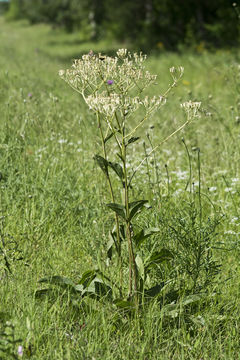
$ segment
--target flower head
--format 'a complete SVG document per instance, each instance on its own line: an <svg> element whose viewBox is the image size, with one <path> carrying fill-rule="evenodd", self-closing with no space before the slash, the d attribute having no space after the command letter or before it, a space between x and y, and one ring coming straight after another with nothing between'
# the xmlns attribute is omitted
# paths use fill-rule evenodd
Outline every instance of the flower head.
<svg viewBox="0 0 240 360"><path fill-rule="evenodd" d="M143 97L143 91L151 85L156 84L157 75L151 73L145 68L146 55L139 53L132 53L124 49L119 49L116 53L115 57L103 56L101 54L95 55L91 52L75 60L71 68L66 70L60 70L59 75L64 80L74 89L82 95L89 108L96 113L102 114L107 120L112 122L116 115L124 121L132 115L141 106L145 112L144 120L148 118L162 106L166 103L166 96ZM170 70L175 85L182 76L183 72L183 67L176 68L172 67ZM111 86L111 90L105 88Z"/></svg>
<svg viewBox="0 0 240 360"><path fill-rule="evenodd" d="M20 345L19 344L17 353L19 357L22 357L23 355L23 347L24 346Z"/></svg>
<svg viewBox="0 0 240 360"><path fill-rule="evenodd" d="M100 56L93 56L89 54L83 55L82 58L75 60L71 68L66 70L60 70L59 73L60 77L68 83L73 88L79 92L87 95L95 93L101 94L104 89L104 83L108 85L112 85L116 82L118 84L118 88L121 93L125 95L131 90L135 88L141 92L156 81L156 75L149 74L151 73L145 70L144 63L146 59L146 55L136 53L132 54L125 49L121 49L117 52L115 57L98 55ZM114 80L111 78L114 73Z"/></svg>
<svg viewBox="0 0 240 360"><path fill-rule="evenodd" d="M199 114L198 114L201 104L201 102L198 102L189 101L182 103L181 106L186 112L189 118L193 118L199 116Z"/></svg>

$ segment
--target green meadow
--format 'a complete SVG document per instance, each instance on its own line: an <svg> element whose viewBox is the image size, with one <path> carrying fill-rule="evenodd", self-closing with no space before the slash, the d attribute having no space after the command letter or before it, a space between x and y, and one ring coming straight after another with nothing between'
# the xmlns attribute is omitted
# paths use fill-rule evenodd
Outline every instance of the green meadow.
<svg viewBox="0 0 240 360"><path fill-rule="evenodd" d="M184 50L180 53L154 52L148 56L146 67L157 76L157 84L147 90L148 95L163 94L171 81L169 67L184 66L184 76L170 93L166 105L136 132L141 141L131 148L129 167L134 169L149 151L181 126L186 120L180 104L189 100L201 102L200 115L161 146L142 164L133 181L132 197L146 198L151 206L136 218L134 226L158 228L158 232L146 240L142 251L149 256L158 249L169 248L174 255L171 260L156 267L153 280L164 283L162 292L144 305L136 315L120 309L113 304L89 299L84 302L66 286L59 289L53 285L50 293L41 291L49 286L38 280L56 275L70 279L77 285L84 271L97 267L112 276L106 253L109 231L113 224L113 215L104 204L110 202L105 178L93 158L95 154L101 154L101 143L95 118L78 93L74 92L58 75L59 70L70 68L73 59L79 58L90 50L114 56L115 51L128 45L101 41L97 43L86 42L82 33L67 34L44 25L29 26L26 22L6 22L0 17L0 359L69 360L123 360L127 359L156 360L235 360L240 359L240 178L240 49L207 51L201 46L194 50ZM193 278L195 291L189 289ZM199 214L201 221L196 225Z"/></svg>

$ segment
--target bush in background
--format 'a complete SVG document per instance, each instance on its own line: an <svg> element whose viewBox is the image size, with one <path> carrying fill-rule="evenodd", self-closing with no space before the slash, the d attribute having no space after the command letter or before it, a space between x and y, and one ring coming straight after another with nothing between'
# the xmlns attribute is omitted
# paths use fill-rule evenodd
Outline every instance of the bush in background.
<svg viewBox="0 0 240 360"><path fill-rule="evenodd" d="M32 23L45 22L54 26L59 26L70 32L83 28L87 28L91 37L97 39L103 36L133 43L145 50L163 48L174 50L183 44L197 47L200 44L217 47L239 45L239 18L236 3L232 4L223 0L214 0L210 2L206 0L198 1L188 0L180 3L173 0L140 0L136 2L125 0L120 1L114 0L57 0L53 1L39 0L12 0L7 15L7 19L18 19L25 16Z"/></svg>

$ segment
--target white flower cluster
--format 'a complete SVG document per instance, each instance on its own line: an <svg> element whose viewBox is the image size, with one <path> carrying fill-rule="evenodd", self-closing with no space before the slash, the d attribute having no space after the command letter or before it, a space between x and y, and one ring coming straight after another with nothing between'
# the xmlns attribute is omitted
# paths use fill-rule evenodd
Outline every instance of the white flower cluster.
<svg viewBox="0 0 240 360"><path fill-rule="evenodd" d="M157 76L150 73L145 67L146 56L141 53L131 53L125 49L119 49L116 53L116 57L103 56L100 54L95 54L91 51L80 59L75 60L71 68L66 70L59 70L60 77L65 80L68 84L82 95L89 108L95 112L99 112L110 119L118 113L123 119L135 112L141 105L144 108L145 114L144 120L166 103L166 96L155 96L150 99L147 95L144 99L140 94L150 85L156 83ZM180 67L176 69L172 67L170 71L174 81L174 85L181 76L184 68Z"/></svg>
<svg viewBox="0 0 240 360"><path fill-rule="evenodd" d="M146 55L136 53L132 54L125 49L119 49L117 52L115 57L103 56L100 54L97 55L92 52L86 55L83 55L81 59L75 60L71 68L65 71L60 69L59 73L60 77L66 81L71 86L85 97L90 94L99 99L99 95L106 91L108 94L115 93L126 96L132 89L136 88L137 92L141 93L144 89L156 81L157 76L145 70L144 63L146 59Z"/></svg>
<svg viewBox="0 0 240 360"><path fill-rule="evenodd" d="M165 104L166 100L164 97L161 96L149 98L147 95L143 100L138 96L132 97L126 96L122 96L115 93L111 93L108 95L106 91L100 94L90 95L85 98L85 100L90 109L96 112L98 112L108 117L113 117L118 110L122 116L126 117L136 111L141 105L144 106L147 115L151 114L159 108L160 106Z"/></svg>
<svg viewBox="0 0 240 360"><path fill-rule="evenodd" d="M142 104L144 105L147 114L151 114L158 109L158 108L166 103L166 98L162 96L155 96L151 98L150 98L147 96L143 99Z"/></svg>
<svg viewBox="0 0 240 360"><path fill-rule="evenodd" d="M186 111L188 118L193 118L199 116L199 111L201 104L201 102L197 102L189 101L181 104L181 107Z"/></svg>
<svg viewBox="0 0 240 360"><path fill-rule="evenodd" d="M175 83L176 82L177 82L179 78L181 78L184 72L184 67L180 66L179 67L175 68L177 67L171 67L170 69L170 73Z"/></svg>
<svg viewBox="0 0 240 360"><path fill-rule="evenodd" d="M115 88L125 95L130 89L135 87L142 91L156 80L156 75L152 75L147 71L145 71L144 62L146 60L146 56L140 53L141 54L134 53L133 55L125 49L119 49L116 57L103 56L100 54L96 55L92 52L86 55L83 55L81 59L75 60L71 69L59 71L59 75L75 89L82 93L91 93L105 89L108 81L110 80L115 84Z"/></svg>
<svg viewBox="0 0 240 360"><path fill-rule="evenodd" d="M90 95L85 98L85 100L89 108L106 116L107 117L113 117L116 112L120 111L123 116L127 116L129 112L130 113L136 111L141 103L139 97L122 97L115 93L112 93L108 96L106 92L102 93L103 94Z"/></svg>

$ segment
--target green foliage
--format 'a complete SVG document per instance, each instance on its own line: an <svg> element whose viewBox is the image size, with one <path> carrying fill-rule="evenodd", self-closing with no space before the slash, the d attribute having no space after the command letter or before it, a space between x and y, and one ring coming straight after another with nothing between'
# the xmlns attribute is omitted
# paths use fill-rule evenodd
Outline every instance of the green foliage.
<svg viewBox="0 0 240 360"><path fill-rule="evenodd" d="M7 241L15 240L25 261L11 261L11 273L0 275L0 311L1 333L6 331L7 320L14 325L14 339L22 339L21 343L8 343L9 351L18 356L18 346L23 345L23 359L43 360L82 359L189 359L234 360L239 358L239 274L239 196L240 192L239 155L239 65L239 50L207 52L197 55L190 51L183 54L168 53L149 57L146 66L150 70L161 75L152 89L147 90L146 95L162 94L169 82L169 73L164 71L175 63L185 66L185 74L162 111L156 113L150 121L143 124L133 136L141 138L128 145L129 171L136 169L141 159L140 154L144 153L143 140L148 154L152 148L145 134L149 134L153 147L167 137L179 125L184 123L184 112L177 110L180 102L196 99L202 101L201 115L178 135L162 145L162 150L148 157L133 177L130 202L139 199L146 199L152 208L145 208L133 218L131 230L136 257L139 285L141 293L138 317L134 311L135 305L132 300L119 295L119 269L111 264L117 264L118 247L116 229L113 225L115 213L105 205L112 201L108 196L106 175L92 158L93 153L102 155L96 122L75 93L58 79L58 69L68 66L71 59L90 50L110 54L122 45L103 42L79 43L79 34L66 34L54 31L47 25L29 26L25 22L7 23L1 17L0 76L0 139L0 201L1 215L5 215L2 231ZM212 273L206 288L203 287L206 278L207 262L202 262L195 290L193 288L194 278L187 271L195 269L196 249L204 238L210 247L210 264L221 264L220 273ZM196 148L201 148L201 185L202 221L200 225L198 161ZM147 261L157 253L163 254L167 249L170 253L167 260L157 261L146 271ZM124 220L120 219L120 237L123 255L127 253L126 235L122 227ZM109 165L108 170L113 179L114 186L123 187L121 179ZM122 165L116 149L107 160ZM192 159L190 169L188 157L182 141L183 135ZM93 281L85 296L81 296L83 287ZM136 126L141 114L136 114L131 124ZM203 248L202 259L207 259L207 247ZM114 202L122 205L122 196L117 196ZM128 290L128 279L124 277L124 289ZM54 283L49 284L55 274L59 274ZM124 255L126 274L128 258ZM190 202L190 184L192 184L192 198ZM6 352L3 358L12 359ZM112 144L113 136L105 144ZM40 278L47 282L37 283ZM94 274L97 268L101 273ZM192 204L195 197L194 212Z"/></svg>
<svg viewBox="0 0 240 360"><path fill-rule="evenodd" d="M18 359L17 344L21 343L22 339L16 339L15 332L15 327L12 322L8 321L4 323L1 322L3 315L4 314L0 314L0 356L2 360L14 359Z"/></svg>
<svg viewBox="0 0 240 360"><path fill-rule="evenodd" d="M188 209L186 205L185 211L180 210L177 216L174 216L173 221L170 225L169 237L176 247L177 257L176 266L180 272L186 274L189 289L193 288L194 290L201 291L207 288L214 280L214 279L220 270L220 264L217 263L213 256L214 246L217 234L216 229L220 221L220 216L218 216L214 219L209 218L200 224L198 220L199 214L190 204Z"/></svg>
<svg viewBox="0 0 240 360"><path fill-rule="evenodd" d="M6 18L9 20L16 20L20 19L24 16L22 3L21 0L12 0L10 3L10 5L7 13L6 14Z"/></svg>
<svg viewBox="0 0 240 360"><path fill-rule="evenodd" d="M16 262L23 259L21 250L19 248L17 241L10 235L5 232L4 225L4 217L3 215L0 219L0 275L5 272L5 276L12 273L12 269L16 264Z"/></svg>
<svg viewBox="0 0 240 360"><path fill-rule="evenodd" d="M239 32L239 23L238 14L231 3L224 0L202 1L195 4L192 0L184 1L184 4L171 0L160 1L156 0L139 1L95 0L88 1L66 0L45 1L41 0L12 0L7 16L8 19L18 19L24 17L29 19L31 23L47 22L53 25L62 27L68 32L80 29L85 33L86 38L98 39L102 36L129 42L146 50L155 49L176 49L183 44L193 47L200 52L207 46L229 46L238 44ZM238 9L236 4L235 9Z"/></svg>
<svg viewBox="0 0 240 360"><path fill-rule="evenodd" d="M4 14L7 10L8 12L9 6L9 2L0 2L0 15Z"/></svg>
<svg viewBox="0 0 240 360"><path fill-rule="evenodd" d="M25 15L32 23L45 22L49 23L55 26L60 26L64 28L69 32L80 27L86 13L85 8L84 2L79 2L75 0L59 0L52 2L47 2L40 0L36 1L33 6L32 2L28 0L23 0L23 6L25 13Z"/></svg>

